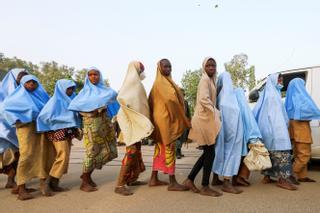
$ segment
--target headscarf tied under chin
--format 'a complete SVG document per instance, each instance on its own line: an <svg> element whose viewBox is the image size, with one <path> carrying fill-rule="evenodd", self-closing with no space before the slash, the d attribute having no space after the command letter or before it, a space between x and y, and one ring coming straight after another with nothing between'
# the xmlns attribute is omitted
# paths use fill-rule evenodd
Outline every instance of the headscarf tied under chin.
<svg viewBox="0 0 320 213"><path fill-rule="evenodd" d="M4 100L2 110L1 112L6 120L10 125L14 125L18 121L22 123L29 123L36 120L37 117L43 107L49 99L48 95L36 77L32 75L25 75L21 80L20 84L15 91ZM38 86L33 92L29 92L24 86L25 83L32 80L37 82Z"/></svg>
<svg viewBox="0 0 320 213"><path fill-rule="evenodd" d="M77 96L72 100L70 104L68 109L73 111L84 112L91 112L97 109L104 107L109 108L108 106L111 105L110 109L111 108L113 109L116 99L117 93L111 88L106 86L103 81L103 77L101 73L97 68L93 67L89 68L86 74L85 82L84 86ZM88 73L93 70L99 73L100 78L99 82L95 85L91 83L88 77ZM114 114L115 112L111 113Z"/></svg>
<svg viewBox="0 0 320 213"><path fill-rule="evenodd" d="M72 80L62 79L57 81L55 88L54 94L43 108L39 115L37 119L37 130L40 132L53 131L66 128L79 127L80 121L77 113L73 111L67 110L70 103L75 96L75 91L70 97L66 93L67 89L71 87L75 87L76 85Z"/></svg>

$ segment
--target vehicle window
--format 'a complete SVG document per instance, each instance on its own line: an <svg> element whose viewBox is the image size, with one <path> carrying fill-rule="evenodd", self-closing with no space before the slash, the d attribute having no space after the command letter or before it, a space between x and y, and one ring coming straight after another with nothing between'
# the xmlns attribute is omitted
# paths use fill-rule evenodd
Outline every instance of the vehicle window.
<svg viewBox="0 0 320 213"><path fill-rule="evenodd" d="M286 95L286 93L288 85L292 79L297 78L302 78L304 81L306 78L306 76L307 72L306 71L302 72L298 72L294 73L283 74L283 82L284 86L282 90L281 89L282 97L285 97Z"/></svg>

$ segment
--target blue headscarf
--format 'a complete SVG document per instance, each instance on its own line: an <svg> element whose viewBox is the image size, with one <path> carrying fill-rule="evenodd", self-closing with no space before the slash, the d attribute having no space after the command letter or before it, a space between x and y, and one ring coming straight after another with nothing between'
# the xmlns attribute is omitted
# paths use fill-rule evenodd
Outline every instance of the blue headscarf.
<svg viewBox="0 0 320 213"><path fill-rule="evenodd" d="M16 150L18 149L18 140L16 134L16 129L8 124L8 123L3 116L3 113L0 113L0 154L3 153L6 149L10 148ZM25 71L23 72L28 72L28 71L24 69L17 68L9 71L3 79L0 86L0 109L2 108L3 102L5 98L9 95L14 92L14 91L17 87L18 86L16 80L19 73Z"/></svg>
<svg viewBox="0 0 320 213"><path fill-rule="evenodd" d="M22 123L28 123L36 120L37 117L43 107L49 99L48 95L36 77L32 75L25 75L21 80L21 84L17 87L15 91L4 100L3 105L1 112L6 120L10 125L14 125L18 120ZM30 92L25 89L24 84L31 80L35 81L39 84L35 91Z"/></svg>
<svg viewBox="0 0 320 213"><path fill-rule="evenodd" d="M120 103L119 105L118 101L114 101L116 102L112 102L112 103L107 105L107 114L109 118L111 118L115 116L118 112L120 108Z"/></svg>
<svg viewBox="0 0 320 213"><path fill-rule="evenodd" d="M219 75L217 85L217 89L218 93L217 102L218 108L221 113L222 122L222 126L219 134L217 139L215 151L215 157L213 165L213 172L219 175L229 177L238 174L241 158L243 142L243 125L239 107L236 96L234 91L230 74L228 72L224 72Z"/></svg>
<svg viewBox="0 0 320 213"><path fill-rule="evenodd" d="M0 117L0 154L4 153L5 150L9 148L16 150L18 149L18 140L16 134L15 128L11 127L6 121L4 118ZM4 94L1 89L0 92L0 105L1 105L4 99Z"/></svg>
<svg viewBox="0 0 320 213"><path fill-rule="evenodd" d="M0 89L2 90L4 97L6 97L12 93L18 86L16 80L20 72L28 72L28 71L22 68L14 68L16 69L11 69L6 75L3 79L1 83Z"/></svg>
<svg viewBox="0 0 320 213"><path fill-rule="evenodd" d="M235 91L236 96L240 110L243 123L244 133L243 147L242 152L242 156L246 156L248 152L247 144L250 143L256 143L257 141L262 139L262 134L261 136L260 130L252 112L247 102L244 91L242 88L237 88Z"/></svg>
<svg viewBox="0 0 320 213"><path fill-rule="evenodd" d="M90 112L102 107L106 107L107 109L107 105L114 103L116 100L117 93L112 89L110 87L106 87L103 81L103 78L101 73L98 69L93 67L94 68L89 68L86 75L84 87L83 88L79 93L71 102L68 109L73 111L84 112ZM96 71L98 72L100 76L100 80L98 84L96 85L92 84L88 77L88 73L92 70Z"/></svg>
<svg viewBox="0 0 320 213"><path fill-rule="evenodd" d="M320 111L319 109L306 90L305 86L305 82L303 79L299 78L294 78L296 79L291 80L288 86L286 97L285 106L289 119L298 120L319 120L320 118Z"/></svg>
<svg viewBox="0 0 320 213"><path fill-rule="evenodd" d="M70 103L75 96L75 92L70 97L66 94L66 90L71 87L75 87L76 85L72 80L62 79L56 82L54 94L46 104L41 111L37 119L37 129L39 132L52 131L66 128L79 127L80 125L80 121L77 113L72 111L68 110L68 107Z"/></svg>
<svg viewBox="0 0 320 213"><path fill-rule="evenodd" d="M267 149L271 151L278 151L291 150L291 142L289 137L288 128L288 118L283 103L281 99L281 94L277 87L279 74L275 73L268 76L266 85L258 100L256 105L253 110L254 115L260 129L262 136L263 141Z"/></svg>

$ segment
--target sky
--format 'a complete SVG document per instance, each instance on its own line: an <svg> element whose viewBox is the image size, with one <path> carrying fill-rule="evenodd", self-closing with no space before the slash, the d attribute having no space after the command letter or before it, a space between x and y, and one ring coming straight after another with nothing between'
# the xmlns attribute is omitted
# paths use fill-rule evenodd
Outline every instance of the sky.
<svg viewBox="0 0 320 213"><path fill-rule="evenodd" d="M133 60L141 60L145 66L147 77L144 81L146 89L150 90L154 80L156 71L156 63L162 58L168 58L171 62L173 67L172 76L179 85L183 74L187 70L192 70L200 68L203 60L207 55L215 58L218 64L218 72L224 72L224 63L230 61L235 54L244 53L248 55L250 65L255 65L258 79L277 71L302 67L320 65L320 0L314 0L202 0L61 0L50 1L36 0L0 0L1 9L0 28L0 51L8 57L14 56L36 63L53 60L59 63L80 69L92 66L98 67L109 81L114 89L119 90L126 73L128 63Z"/></svg>

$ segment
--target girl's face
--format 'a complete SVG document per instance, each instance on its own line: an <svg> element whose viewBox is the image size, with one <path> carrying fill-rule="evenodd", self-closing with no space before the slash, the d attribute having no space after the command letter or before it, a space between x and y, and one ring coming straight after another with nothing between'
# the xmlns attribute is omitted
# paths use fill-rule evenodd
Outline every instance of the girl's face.
<svg viewBox="0 0 320 213"><path fill-rule="evenodd" d="M32 92L36 90L38 86L38 83L36 81L32 80L28 81L24 84L24 88L25 87L27 91Z"/></svg>
<svg viewBox="0 0 320 213"><path fill-rule="evenodd" d="M73 92L74 94L75 88L76 87L69 87L68 89L67 87L66 93L69 97L72 96Z"/></svg>
<svg viewBox="0 0 320 213"><path fill-rule="evenodd" d="M99 83L100 79L100 73L98 71L94 70L90 70L88 73L88 77L90 82L95 85L97 85Z"/></svg>
<svg viewBox="0 0 320 213"><path fill-rule="evenodd" d="M170 61L166 59L162 59L160 62L161 72L162 70L162 75L166 76L170 76L172 69L172 67Z"/></svg>
<svg viewBox="0 0 320 213"><path fill-rule="evenodd" d="M140 65L140 73L139 74L143 72L144 72L145 68L143 64L141 62L139 63Z"/></svg>
<svg viewBox="0 0 320 213"><path fill-rule="evenodd" d="M206 64L205 66L205 70L209 77L213 77L215 75L216 71L216 63L213 59L209 59Z"/></svg>

